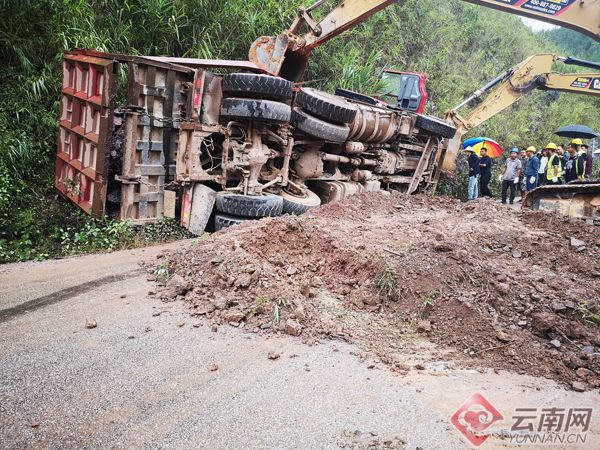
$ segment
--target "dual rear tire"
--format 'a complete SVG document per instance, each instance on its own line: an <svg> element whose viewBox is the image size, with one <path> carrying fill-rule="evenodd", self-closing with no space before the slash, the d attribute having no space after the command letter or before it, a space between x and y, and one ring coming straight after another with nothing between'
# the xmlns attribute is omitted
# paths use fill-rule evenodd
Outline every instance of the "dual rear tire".
<svg viewBox="0 0 600 450"><path fill-rule="evenodd" d="M248 220L257 220L264 217L275 217L283 214L287 214L299 216L307 212L308 210L321 204L320 198L310 190L303 196L299 196L283 191L281 196L267 193L260 196L251 196L221 192L217 195L214 208L218 211L215 215L215 230L218 231L224 228L239 224Z"/></svg>
<svg viewBox="0 0 600 450"><path fill-rule="evenodd" d="M342 98L324 92L309 88L300 88L294 100L294 107L291 113L290 123L296 128L308 135L316 138L335 143L342 143L347 140L350 130L348 124L354 120L358 109L353 105Z"/></svg>

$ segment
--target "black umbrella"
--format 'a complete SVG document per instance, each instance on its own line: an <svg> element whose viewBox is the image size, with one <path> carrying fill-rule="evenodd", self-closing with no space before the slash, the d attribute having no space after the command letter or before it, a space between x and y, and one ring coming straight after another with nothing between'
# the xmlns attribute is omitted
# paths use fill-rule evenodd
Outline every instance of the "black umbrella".
<svg viewBox="0 0 600 450"><path fill-rule="evenodd" d="M561 137L575 138L586 139L591 139L600 136L590 128L586 126L580 125L570 125L563 127L554 133Z"/></svg>

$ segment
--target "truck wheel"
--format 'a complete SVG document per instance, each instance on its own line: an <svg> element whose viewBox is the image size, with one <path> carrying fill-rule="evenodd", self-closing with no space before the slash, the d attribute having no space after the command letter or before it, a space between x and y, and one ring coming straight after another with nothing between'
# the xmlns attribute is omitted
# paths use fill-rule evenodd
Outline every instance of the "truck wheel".
<svg viewBox="0 0 600 450"><path fill-rule="evenodd" d="M287 100L292 98L293 94L293 83L285 79L272 76L245 73L224 74L222 81L222 91L229 94L238 94L244 97L280 100Z"/></svg>
<svg viewBox="0 0 600 450"><path fill-rule="evenodd" d="M221 115L234 119L267 121L270 122L289 122L291 113L291 107L283 103L267 100L260 100L236 98L226 98L222 100L221 109Z"/></svg>
<svg viewBox="0 0 600 450"><path fill-rule="evenodd" d="M315 115L320 118L334 122L345 124L352 123L357 113L357 107L341 98L328 93L309 88L300 88L295 98L294 104Z"/></svg>
<svg viewBox="0 0 600 450"><path fill-rule="evenodd" d="M442 120L435 117L427 116L418 114L416 119L415 126L420 129L442 137L450 139L454 137L456 131L455 127L451 125L446 123Z"/></svg>
<svg viewBox="0 0 600 450"><path fill-rule="evenodd" d="M258 218L267 217L275 217L281 215L283 207L283 198L274 194L264 194L260 196L253 196L221 192L216 196L215 208L219 211L237 216Z"/></svg>
<svg viewBox="0 0 600 450"><path fill-rule="evenodd" d="M341 125L333 124L312 116L308 114L299 108L296 107L292 110L290 122L293 126L311 136L328 141L336 143L341 143L345 142L349 134L349 127L346 125Z"/></svg>
<svg viewBox="0 0 600 450"><path fill-rule="evenodd" d="M283 214L292 214L298 216L305 213L312 208L321 205L321 199L313 192L308 189L305 197L299 196L284 191L280 192L283 199Z"/></svg>
<svg viewBox="0 0 600 450"><path fill-rule="evenodd" d="M215 214L215 231L218 231L224 228L239 224L252 219L246 219L246 218L230 216L225 214Z"/></svg>

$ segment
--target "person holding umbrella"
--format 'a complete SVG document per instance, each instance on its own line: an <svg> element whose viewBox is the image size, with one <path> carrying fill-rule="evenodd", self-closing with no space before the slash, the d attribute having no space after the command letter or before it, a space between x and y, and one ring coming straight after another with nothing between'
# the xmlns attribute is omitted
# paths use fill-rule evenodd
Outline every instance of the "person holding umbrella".
<svg viewBox="0 0 600 450"><path fill-rule="evenodd" d="M557 185L561 184L562 172L562 166L559 158L556 154L557 145L553 143L549 143L545 149L548 153L548 159L546 171L546 185Z"/></svg>
<svg viewBox="0 0 600 450"><path fill-rule="evenodd" d="M578 147L578 154L579 156L583 156L584 164L584 173L585 171L585 166L587 162L587 146L583 143L581 139L577 138L578 139L573 139L572 143L576 144Z"/></svg>
<svg viewBox="0 0 600 450"><path fill-rule="evenodd" d="M473 150L471 146L467 146L463 151L468 158L469 168L469 174L468 197L468 201L476 199L478 196L478 181L480 173L480 169L479 165L480 159L477 155Z"/></svg>
<svg viewBox="0 0 600 450"><path fill-rule="evenodd" d="M484 146L480 151L481 156L479 164L480 170L480 186L482 197L486 197L493 198L492 194L489 188L489 184L491 177L491 158L487 154L487 150Z"/></svg>
<svg viewBox="0 0 600 450"><path fill-rule="evenodd" d="M491 177L491 158L499 157L503 151L501 146L494 140L484 137L470 138L462 143L465 150L470 148L472 153L479 158L481 158L478 162L478 168L481 174L482 190L482 196L487 196L492 197L491 191L489 189L488 184ZM477 191L474 196L469 195L469 200L477 197ZM475 170L470 170L470 176L472 177Z"/></svg>
<svg viewBox="0 0 600 450"><path fill-rule="evenodd" d="M527 193L536 188L538 179L538 173L540 162L536 154L536 149L533 145L527 148L527 153L529 160L525 169L526 187L526 191Z"/></svg>
<svg viewBox="0 0 600 450"><path fill-rule="evenodd" d="M513 148L510 154L510 158L505 163L505 165L498 179L502 181L502 204L506 204L507 192L509 186L511 191L510 196L510 204L513 204L516 193L516 187L515 182L517 182L519 178L522 167L521 161L517 159L519 152L518 148Z"/></svg>

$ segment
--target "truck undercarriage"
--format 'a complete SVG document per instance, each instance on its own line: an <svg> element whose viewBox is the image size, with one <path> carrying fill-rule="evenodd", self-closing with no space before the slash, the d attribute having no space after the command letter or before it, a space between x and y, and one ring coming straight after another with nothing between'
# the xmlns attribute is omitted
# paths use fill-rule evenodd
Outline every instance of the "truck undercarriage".
<svg viewBox="0 0 600 450"><path fill-rule="evenodd" d="M151 221L161 217L177 217L191 232L200 233L206 228L214 204L218 212L215 222L215 229L250 218L304 213L312 207L357 193L389 188L409 193L434 187L441 174L440 161L456 129L440 120L405 110L360 102L308 88L296 89L290 81L262 73L248 62L237 68L234 62L191 60L171 62L172 58L151 58L78 50L65 54L56 186L61 193L95 216L109 214L116 218L138 222ZM222 63L220 69L252 69L256 72L217 74L201 66L217 66ZM118 91L119 64L127 64L127 80ZM126 94L126 104L116 104Z"/></svg>

